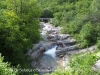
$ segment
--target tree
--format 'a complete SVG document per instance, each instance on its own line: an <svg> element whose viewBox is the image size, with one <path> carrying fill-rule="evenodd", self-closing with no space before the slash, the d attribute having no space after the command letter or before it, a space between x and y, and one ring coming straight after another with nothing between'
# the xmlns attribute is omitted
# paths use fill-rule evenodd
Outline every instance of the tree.
<svg viewBox="0 0 100 75"><path fill-rule="evenodd" d="M14 68L10 67L10 64L6 62L3 62L3 59L5 58L1 57L1 53L0 55L0 75L17 75L18 73L17 69L15 68ZM15 69L16 71L13 70Z"/></svg>
<svg viewBox="0 0 100 75"><path fill-rule="evenodd" d="M93 24L92 26L91 22L87 22L82 28L80 32L80 40L81 40L83 44L81 45L86 46L87 46L96 42L95 40L97 40L93 38L94 33Z"/></svg>
<svg viewBox="0 0 100 75"><path fill-rule="evenodd" d="M28 0L30 1L24 0L3 0L3 6L5 6L5 8L1 8L0 12L2 11L1 15L0 16L1 17L0 20L0 42L1 40L0 45L0 52L1 52L4 57L5 55L5 61L7 61L11 62L11 64L15 66L16 65L20 64L22 67L26 67L27 63L24 62L28 62L26 60L25 54L29 48L30 48L34 45L32 44L38 42L41 38L39 31L39 22L36 18L40 17L41 13L41 9L38 8L36 0Z"/></svg>
<svg viewBox="0 0 100 75"><path fill-rule="evenodd" d="M41 17L46 18L52 18L53 16L52 12L50 10L46 9L45 10L44 8L43 13Z"/></svg>

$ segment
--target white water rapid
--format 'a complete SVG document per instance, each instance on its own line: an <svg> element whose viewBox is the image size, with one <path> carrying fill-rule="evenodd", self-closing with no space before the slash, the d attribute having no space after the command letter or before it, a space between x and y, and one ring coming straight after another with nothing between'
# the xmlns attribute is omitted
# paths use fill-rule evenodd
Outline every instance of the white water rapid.
<svg viewBox="0 0 100 75"><path fill-rule="evenodd" d="M54 59L56 56L55 51L56 53L56 48L57 46L52 47L54 48L49 49L45 52L44 53L44 54L52 56Z"/></svg>

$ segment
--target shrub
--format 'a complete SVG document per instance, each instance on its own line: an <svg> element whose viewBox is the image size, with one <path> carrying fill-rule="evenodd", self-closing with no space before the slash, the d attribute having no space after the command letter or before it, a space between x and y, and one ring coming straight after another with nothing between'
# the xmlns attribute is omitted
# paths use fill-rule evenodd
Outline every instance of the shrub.
<svg viewBox="0 0 100 75"><path fill-rule="evenodd" d="M90 52L86 52L86 53L77 54L72 56L72 60L71 58L69 64L70 68L68 68L68 69L64 71L60 70L57 70L51 74L46 74L49 75L99 75L100 73L98 72L91 71L93 70L91 68L92 66L98 58L96 55L96 52L92 54Z"/></svg>
<svg viewBox="0 0 100 75"><path fill-rule="evenodd" d="M5 58L1 57L1 53L0 56L0 75L17 75L17 68L15 72L14 69L10 67L10 64L6 62L3 62L3 59Z"/></svg>
<svg viewBox="0 0 100 75"><path fill-rule="evenodd" d="M93 27L91 23L92 22L87 22L82 28L79 35L80 36L80 40L85 44L83 45L87 45L87 46L92 43L93 43L94 38L93 40L92 36L93 38L93 34L94 30L93 32Z"/></svg>
<svg viewBox="0 0 100 75"><path fill-rule="evenodd" d="M97 48L100 49L100 40L98 40L97 44Z"/></svg>

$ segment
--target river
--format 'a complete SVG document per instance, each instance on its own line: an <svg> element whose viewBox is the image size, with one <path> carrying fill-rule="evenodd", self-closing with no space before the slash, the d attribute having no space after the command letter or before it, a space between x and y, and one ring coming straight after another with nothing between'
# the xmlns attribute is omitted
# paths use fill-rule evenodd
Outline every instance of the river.
<svg viewBox="0 0 100 75"><path fill-rule="evenodd" d="M56 53L58 45L57 44L58 41L62 41L66 39L68 39L68 42L70 40L69 35L65 34L60 34L61 27L60 29L60 27L56 27L52 26L53 25L49 23L45 23L41 22L40 24L41 28L40 32L43 39L43 40L38 43L41 44L42 44L46 50L47 51L43 52L42 56L38 58L38 61L34 62L33 60L32 64L31 62L32 66L36 63L36 65L34 67L37 69L39 69L40 75L43 75L47 73L51 73L55 71L56 69L61 68L63 69L63 65L64 63L68 63L68 56L67 55L65 56L64 55L63 53L66 53L64 52L61 54L59 52L59 56L58 57ZM64 57L66 58L65 59L64 61L62 57Z"/></svg>

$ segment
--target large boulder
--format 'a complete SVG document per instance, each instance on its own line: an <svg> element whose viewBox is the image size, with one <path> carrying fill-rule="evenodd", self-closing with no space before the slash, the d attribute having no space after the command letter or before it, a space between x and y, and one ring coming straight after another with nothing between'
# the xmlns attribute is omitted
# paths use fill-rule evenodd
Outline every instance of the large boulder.
<svg viewBox="0 0 100 75"><path fill-rule="evenodd" d="M80 45L72 45L74 46L63 47L59 47L58 45L57 51L68 51L78 49L78 46Z"/></svg>
<svg viewBox="0 0 100 75"><path fill-rule="evenodd" d="M64 34L58 34L58 32L53 33L55 32L52 33L52 34L47 37L54 38L56 38L56 40L61 40L62 41L68 38L69 36L70 38L70 35ZM70 39L70 41L71 41L71 40Z"/></svg>
<svg viewBox="0 0 100 75"><path fill-rule="evenodd" d="M65 47L66 45L61 41L57 41L57 46L60 47Z"/></svg>
<svg viewBox="0 0 100 75"><path fill-rule="evenodd" d="M47 34L50 34L56 31L52 29L50 30L49 31L48 29Z"/></svg>
<svg viewBox="0 0 100 75"><path fill-rule="evenodd" d="M35 61L36 60L43 55L43 54L46 50L45 51L45 47L40 47L39 49L35 51L31 54L31 59L32 57Z"/></svg>
<svg viewBox="0 0 100 75"><path fill-rule="evenodd" d="M65 55L66 55L67 52L65 51L56 51L56 56L61 58L62 57Z"/></svg>
<svg viewBox="0 0 100 75"><path fill-rule="evenodd" d="M42 47L44 46L40 43L38 44L34 44L33 46L33 50L37 50L41 47Z"/></svg>
<svg viewBox="0 0 100 75"><path fill-rule="evenodd" d="M71 39L70 37L64 40L62 40L63 43L69 46L70 45L75 45L76 44L76 40L75 39Z"/></svg>
<svg viewBox="0 0 100 75"><path fill-rule="evenodd" d="M31 55L31 58L35 60L36 59L37 59L43 55L43 54L46 50L45 51L45 46L40 43L38 44L34 44L33 49L31 51L30 49L28 53L27 53L30 57Z"/></svg>
<svg viewBox="0 0 100 75"><path fill-rule="evenodd" d="M48 40L53 41L57 41L58 39L58 35L48 35L47 38Z"/></svg>
<svg viewBox="0 0 100 75"><path fill-rule="evenodd" d="M69 37L71 36L68 34L59 34L60 38L60 40L64 40L68 38Z"/></svg>
<svg viewBox="0 0 100 75"><path fill-rule="evenodd" d="M62 57L69 51L73 50L78 49L78 46L80 45L74 45L72 46L66 47L62 47L58 46L56 49L56 56L61 57Z"/></svg>
<svg viewBox="0 0 100 75"><path fill-rule="evenodd" d="M54 28L52 27L51 29L47 30L47 34L58 34L59 32L60 31L56 28Z"/></svg>

